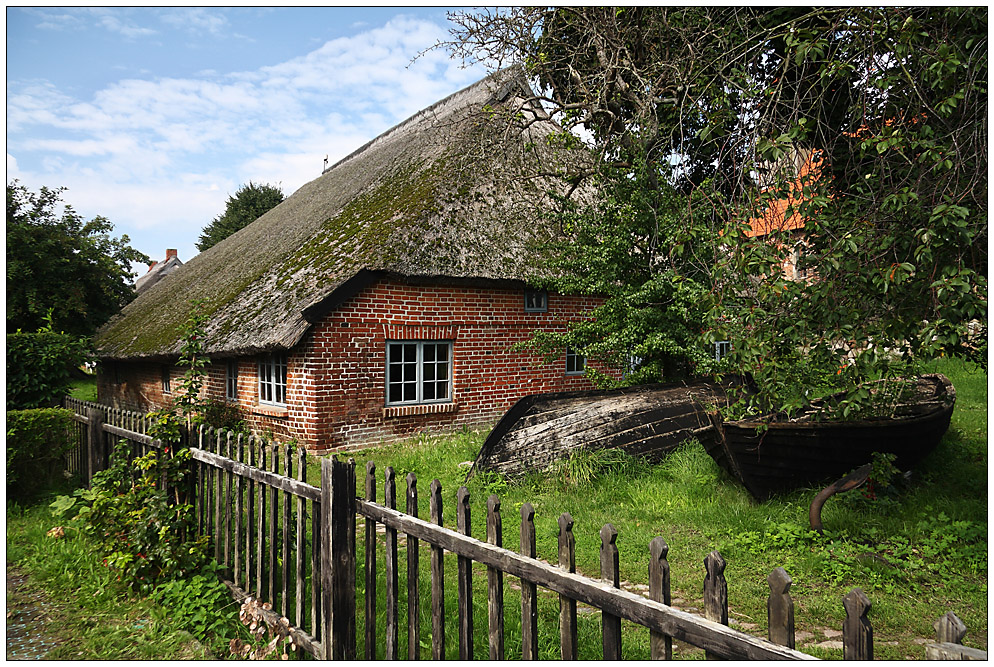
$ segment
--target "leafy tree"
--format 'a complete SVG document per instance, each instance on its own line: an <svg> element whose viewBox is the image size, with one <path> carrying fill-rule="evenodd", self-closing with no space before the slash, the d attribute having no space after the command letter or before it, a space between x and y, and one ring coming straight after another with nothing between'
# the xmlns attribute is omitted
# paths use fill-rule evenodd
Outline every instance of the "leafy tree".
<svg viewBox="0 0 994 667"><path fill-rule="evenodd" d="M586 129L595 158L589 176L588 203L563 214L564 252L588 258L589 276L560 279L562 287L601 281L613 312L630 314L580 324L557 342L580 347L617 360L631 340L633 319L675 343L696 326L698 348L718 340L732 340L734 368L753 374L760 391L739 408L754 411L805 406L820 390L847 389L853 404L865 400L867 378L907 373L921 359L986 349L986 330L969 339L969 322L986 322L986 142L987 20L983 8L565 8L526 7L456 14L451 48L457 55L498 65L523 62L542 104L565 128ZM757 237L746 223L780 200L805 222L802 244L785 228ZM685 301L634 297L659 274L678 286L706 287L696 308L684 308ZM812 269L810 280L789 280L782 263L794 249L801 251L800 267ZM697 371L708 370L687 340L669 347ZM689 262L667 249L693 250L699 261Z"/></svg>
<svg viewBox="0 0 994 667"><path fill-rule="evenodd" d="M89 336L134 297L132 262L149 262L148 257L131 247L128 236L112 237L113 224L101 215L85 222L69 205L63 205L61 215L58 210L64 188L50 189L42 186L36 194L15 181L6 186L7 331L34 331L43 326L50 312L52 328L78 336Z"/></svg>
<svg viewBox="0 0 994 667"><path fill-rule="evenodd" d="M234 195L229 195L224 213L214 218L212 222L203 229L197 246L200 251L204 251L253 222L265 213L283 201L285 195L278 186L267 184L255 184L250 182L238 189Z"/></svg>
<svg viewBox="0 0 994 667"><path fill-rule="evenodd" d="M6 405L9 410L15 410L56 407L71 388L74 369L78 369L88 356L88 341L62 332L56 332L47 327L35 332L18 332L7 335L6 360Z"/></svg>

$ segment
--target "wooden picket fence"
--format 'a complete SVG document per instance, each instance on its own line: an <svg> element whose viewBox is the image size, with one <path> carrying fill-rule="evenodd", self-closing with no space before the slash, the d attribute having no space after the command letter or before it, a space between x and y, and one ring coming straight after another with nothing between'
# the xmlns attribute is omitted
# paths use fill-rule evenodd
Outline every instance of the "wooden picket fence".
<svg viewBox="0 0 994 667"><path fill-rule="evenodd" d="M455 529L442 526L442 487L436 479L429 486L429 520L419 519L417 477L406 475L406 512L397 509L395 472L387 467L383 478L384 502L378 505L375 465L366 463L365 498L357 497L355 463L322 458L320 487L308 483L305 452L263 439L203 429L191 438L190 456L197 463L187 493L196 505L200 532L210 536L223 579L237 601L253 598L270 603L269 620L287 619L300 655L323 659L356 659L357 621L362 620L366 659L376 659L375 647L384 645L386 659L422 658L421 603L431 605L430 656L437 660L446 657L444 554L456 556L458 657L473 659L473 562L487 567L488 658L506 659L505 615L511 613L503 601L506 575L520 579L522 658L538 659L538 587L559 595L559 652L564 659L577 659L577 603L588 605L601 611L602 653L604 659L621 659L621 623L624 619L650 630L650 659L670 659L673 639L704 649L706 657L737 659L814 659L794 648L794 616L790 576L780 567L769 574L768 637L763 639L729 628L725 561L717 551L705 558L703 617L670 607L668 545L660 536L648 544L649 598L621 589L616 529L609 523L600 529L600 579L576 574L572 517L565 513L558 518L558 565L536 559L534 511L529 502L522 506L519 552L504 548L500 501L495 495L488 498L485 540L471 536L469 493L465 486L456 490ZM142 416L77 401L67 404L87 428L80 431L80 459L88 462L87 478L107 465L111 439L127 439L136 455L162 446L148 436ZM843 658L863 660L873 658L873 630L868 614L872 605L858 587L844 597ZM928 659L986 659L987 652L961 646L966 627L951 611L936 622L936 641L925 648ZM399 535L406 538L407 655L400 655ZM418 590L422 542L430 562L430 592ZM377 635L377 588L384 584L386 610L383 636ZM362 517L364 564L357 564L357 522ZM356 609L357 576L361 577L365 602L361 612ZM378 577L377 552L383 548L385 572ZM385 529L385 540L377 540L378 524Z"/></svg>

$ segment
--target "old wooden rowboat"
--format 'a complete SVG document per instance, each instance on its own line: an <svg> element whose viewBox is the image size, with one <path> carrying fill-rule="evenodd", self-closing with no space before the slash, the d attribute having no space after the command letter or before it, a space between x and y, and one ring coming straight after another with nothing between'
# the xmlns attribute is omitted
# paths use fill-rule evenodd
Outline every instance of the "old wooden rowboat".
<svg viewBox="0 0 994 667"><path fill-rule="evenodd" d="M481 470L490 470L512 476L543 468L579 449L619 448L632 455L656 461L692 436L702 440L714 437L714 429L707 415L708 408L718 400L724 400L724 391L718 386L700 380L688 383L667 383L600 391L560 392L530 395L519 400L504 414L489 435L475 460L469 476Z"/></svg>
<svg viewBox="0 0 994 667"><path fill-rule="evenodd" d="M702 440L707 451L723 469L740 481L757 500L764 500L777 493L838 478L852 470L871 461L873 452L892 453L896 455L895 465L903 472L915 467L936 447L949 425L955 401L955 388L945 376L937 374L919 376L914 396L893 409L892 416L855 421L818 421L809 413L790 421L743 420L723 422L716 433L719 437Z"/></svg>

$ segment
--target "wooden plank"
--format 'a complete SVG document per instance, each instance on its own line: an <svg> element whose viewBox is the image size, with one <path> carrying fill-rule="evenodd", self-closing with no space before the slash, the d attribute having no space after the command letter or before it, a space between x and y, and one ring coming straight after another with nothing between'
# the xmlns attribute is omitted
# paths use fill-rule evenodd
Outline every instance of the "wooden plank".
<svg viewBox="0 0 994 667"><path fill-rule="evenodd" d="M933 625L936 632L936 643L946 643L961 644L967 632L967 628L964 622L953 612L949 611L937 620Z"/></svg>
<svg viewBox="0 0 994 667"><path fill-rule="evenodd" d="M106 433L117 436L145 445L150 446L156 449L163 449L163 443L159 440L154 439L151 437L116 425L108 424L102 424L102 430Z"/></svg>
<svg viewBox="0 0 994 667"><path fill-rule="evenodd" d="M261 452L257 467L252 467L232 461L202 449L191 448L190 452L193 459L207 463L211 466L226 470L296 496L315 501L321 501L321 491L317 487L267 471L265 457ZM260 449L264 448L265 444L263 439Z"/></svg>
<svg viewBox="0 0 994 667"><path fill-rule="evenodd" d="M616 589L601 581L591 579L490 544L387 508L359 500L357 504L357 511L427 542L437 545L462 557L486 565L493 564L512 576L526 579L570 599L599 608L622 618L725 657L747 659L787 659L808 660L814 657L731 629L722 625L621 589Z"/></svg>
<svg viewBox="0 0 994 667"><path fill-rule="evenodd" d="M242 568L242 557L244 520L243 513L243 477L234 475L234 491L235 495L234 502L234 542L233 583L238 586L241 582ZM242 434L238 434L235 447L235 461L242 462L244 454L244 446Z"/></svg>
<svg viewBox="0 0 994 667"><path fill-rule="evenodd" d="M323 656L323 648L317 638L298 627L292 627L290 633L291 637L293 637L294 643L307 653L319 659ZM236 602L241 603L245 601L251 594L230 582L222 579L222 583L226 585ZM278 614L270 610L259 609L259 612L267 622L272 623L278 622L280 618Z"/></svg>
<svg viewBox="0 0 994 667"><path fill-rule="evenodd" d="M615 588L620 588L620 580L619 555L616 543L618 534L613 524L608 523L604 525L600 531L601 542L600 555L601 578ZM621 661L621 618L605 611L602 614L602 643L604 660Z"/></svg>
<svg viewBox="0 0 994 667"><path fill-rule="evenodd" d="M88 486L92 485L93 476L98 472L104 469L105 462L103 456L103 436L104 415L103 411L93 408L87 408L88 429L87 436L87 460L88 460L86 481Z"/></svg>
<svg viewBox="0 0 994 667"><path fill-rule="evenodd" d="M258 478L258 487L256 549L256 583L257 599L266 600L265 579L264 575L265 571L266 538L267 504L267 493L263 478ZM261 438L257 440L258 450L258 472L266 472L267 463L267 452L266 441Z"/></svg>
<svg viewBox="0 0 994 667"><path fill-rule="evenodd" d="M213 528L212 533L215 550L215 561L223 567L224 563L222 554L224 545L222 531L225 502L223 498L224 486L224 469L217 469L213 470L212 489L214 500ZM211 439L213 449L219 459L227 461L230 460L222 455L222 431L213 431Z"/></svg>
<svg viewBox="0 0 994 667"><path fill-rule="evenodd" d="M370 518L365 518L365 660L370 661L376 660L376 521ZM373 504L376 500L376 490L375 463L369 461L366 465L365 492L367 501Z"/></svg>
<svg viewBox="0 0 994 667"><path fill-rule="evenodd" d="M319 500L311 501L311 548L312 552L311 573L311 634L323 641L323 631L324 623L322 602L323 598L323 583L322 573L323 551L322 517L324 504Z"/></svg>
<svg viewBox="0 0 994 667"><path fill-rule="evenodd" d="M332 592L333 588L332 499L333 475L333 463L331 459L325 458L321 462L321 487L323 494L320 505L320 515L321 519L319 531L315 534L321 538L315 537L315 542L321 542L320 555L321 607L321 638L324 651L323 660L334 660L333 645L333 611Z"/></svg>
<svg viewBox="0 0 994 667"><path fill-rule="evenodd" d="M704 583L704 614L707 619L727 626L728 620L727 583L724 576L726 562L718 551L712 551L704 560L706 575ZM706 659L716 659L721 657L706 651Z"/></svg>
<svg viewBox="0 0 994 667"><path fill-rule="evenodd" d="M488 569L488 626L489 656L490 660L504 660L504 613L503 574L500 569L491 565ZM500 513L500 499L493 494L488 497L487 508L487 542L502 548L502 525Z"/></svg>
<svg viewBox="0 0 994 667"><path fill-rule="evenodd" d="M649 595L651 599L669 606L671 602L670 579L670 570L667 558L669 548L663 537L656 537L650 543L649 582ZM672 638L650 629L650 656L652 660L672 660Z"/></svg>
<svg viewBox="0 0 994 667"><path fill-rule="evenodd" d="M560 631L561 655L563 660L578 660L578 638L577 625L576 598L569 595L564 591L558 591L560 595ZM570 514L565 512L558 517L558 554L559 566L564 571L570 574L575 574L575 538L572 531L574 522ZM537 583L536 579L528 579Z"/></svg>
<svg viewBox="0 0 994 667"><path fill-rule="evenodd" d="M355 491L354 460L343 462L332 459L331 512L331 536L332 588L331 592L332 604L332 660L355 660L356 655L355 622L355 579L354 528L356 495Z"/></svg>
<svg viewBox="0 0 994 667"><path fill-rule="evenodd" d="M521 578L522 648L522 660L538 660L538 609L537 588L534 583ZM525 502L521 508L520 549L523 556L533 559L537 557L536 533L534 523L534 509L531 503Z"/></svg>
<svg viewBox="0 0 994 667"><path fill-rule="evenodd" d="M445 623L444 600L444 575L443 548L432 542L431 547L431 598L432 620L432 660L439 661L445 659ZM434 479L430 485L429 508L431 522L439 527L443 526L441 485L438 479Z"/></svg>
<svg viewBox="0 0 994 667"><path fill-rule="evenodd" d="M306 525L305 510L306 506L303 497L296 496L296 511L297 515L296 528L296 568L295 612L294 621L299 628L305 624L305 561L306 550L305 535ZM297 451L297 473L299 481L306 483L306 449L302 447Z"/></svg>
<svg viewBox="0 0 994 667"><path fill-rule="evenodd" d="M844 660L873 660L873 636L872 625L867 617L872 605L863 591L859 588L855 588L843 598L843 603L846 613L846 618L843 625L843 652Z"/></svg>
<svg viewBox="0 0 994 667"><path fill-rule="evenodd" d="M253 591L253 548L254 542L253 537L255 526L255 514L256 498L255 481L251 478L247 478L246 501L247 499L245 542L245 580L244 589L248 591ZM249 470L253 468L255 460L256 436L250 434L246 448L246 458L245 462Z"/></svg>
<svg viewBox="0 0 994 667"><path fill-rule="evenodd" d="M473 660L473 616L472 559L465 554L458 552L457 566L459 643L459 660ZM457 490L457 505L456 509L457 529L463 536L470 536L471 530L469 496L469 491L464 485Z"/></svg>
<svg viewBox="0 0 994 667"><path fill-rule="evenodd" d="M956 660L981 660L985 661L989 660L987 651L964 646L956 643L950 643L946 642L929 644L925 646L926 660L941 660L945 661Z"/></svg>
<svg viewBox="0 0 994 667"><path fill-rule="evenodd" d="M794 605L789 591L792 583L790 576L783 567L776 567L768 577L770 592L768 599L768 638L772 643L795 648L794 611Z"/></svg>
<svg viewBox="0 0 994 667"><path fill-rule="evenodd" d="M232 557L231 551L232 545L231 533L232 519L232 511L233 475L227 472L223 476L224 486L223 497L224 513L223 536L224 571L230 578L232 575L231 571ZM234 446L233 435L230 431L225 434L225 457L231 460Z"/></svg>
<svg viewBox="0 0 994 667"><path fill-rule="evenodd" d="M282 576L281 611L283 616L287 617L290 609L289 602L291 587L290 582L293 575L293 569L291 557L291 495L284 490L283 494L282 533ZM287 446L284 451L284 475L289 478L294 478L292 464L293 450Z"/></svg>
<svg viewBox="0 0 994 667"><path fill-rule="evenodd" d="M386 530L385 561L386 589L385 588L386 619L385 660L399 660L398 596L399 582L399 573L397 565L398 548L397 541L397 528L388 526ZM393 510L396 508L395 474L393 467L386 467L385 472L385 492L384 496L386 507Z"/></svg>
<svg viewBox="0 0 994 667"><path fill-rule="evenodd" d="M408 612L408 660L418 660L420 656L420 624L419 567L419 541L415 537L407 536L407 590ZM417 480L414 472L407 474L407 500L406 509L408 515L417 518L418 514Z"/></svg>
<svg viewBox="0 0 994 667"><path fill-rule="evenodd" d="M277 572L281 570L278 560L278 547L277 536L279 489L270 486L268 529L268 582L269 600L272 604L274 609L278 608L278 596L279 590L278 586ZM271 470L273 474L279 476L279 445L274 442L271 446Z"/></svg>

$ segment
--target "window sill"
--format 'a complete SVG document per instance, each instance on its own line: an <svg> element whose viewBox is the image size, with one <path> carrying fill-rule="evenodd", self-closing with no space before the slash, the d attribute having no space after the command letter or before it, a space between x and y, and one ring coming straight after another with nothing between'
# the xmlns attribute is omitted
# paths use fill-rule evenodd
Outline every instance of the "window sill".
<svg viewBox="0 0 994 667"><path fill-rule="evenodd" d="M383 418L431 414L449 413L456 412L458 408L458 404L454 402L448 403L422 404L409 405L389 406L383 408Z"/></svg>
<svg viewBox="0 0 994 667"><path fill-rule="evenodd" d="M250 410L253 415L264 416L274 418L286 418L288 415L288 409L284 406L274 406L257 404L257 405L252 406Z"/></svg>

